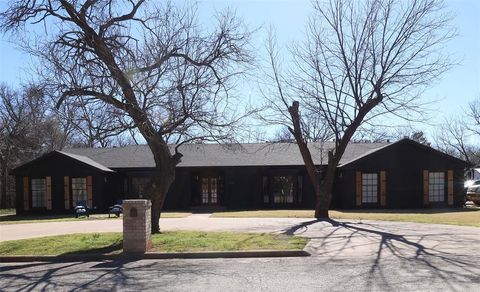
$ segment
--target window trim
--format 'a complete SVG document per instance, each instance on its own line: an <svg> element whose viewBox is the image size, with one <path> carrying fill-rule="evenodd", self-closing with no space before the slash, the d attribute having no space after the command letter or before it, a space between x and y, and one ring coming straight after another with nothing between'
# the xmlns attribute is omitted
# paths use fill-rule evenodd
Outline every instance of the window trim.
<svg viewBox="0 0 480 292"><path fill-rule="evenodd" d="M271 175L270 180L270 186L269 190L271 193L271 203L276 206L280 206L293 205L297 203L296 197L297 195L297 175L293 174L274 174L276 175ZM288 201L288 200L290 196L286 195L284 201L280 200L281 201L276 201L277 196L276 198L274 191L275 187L274 188L275 185L274 181L276 177L290 177L290 180L292 184L291 197L291 201Z"/></svg>
<svg viewBox="0 0 480 292"><path fill-rule="evenodd" d="M75 207L77 203L77 202L81 202L84 201L87 205L88 203L88 188L87 177L75 176L77 177L70 177L70 189L72 201L72 206ZM84 195L74 194L79 191L84 191ZM76 186L83 184L84 182L84 190L83 188L81 189ZM78 180L83 180L80 182L76 181ZM79 197L82 196L81 198Z"/></svg>
<svg viewBox="0 0 480 292"><path fill-rule="evenodd" d="M446 188L447 176L445 175L445 171L428 171L428 199L430 203L446 203Z"/></svg>
<svg viewBox="0 0 480 292"><path fill-rule="evenodd" d="M30 204L32 209L46 209L47 207L47 182L46 177L32 177L30 180L30 197L31 201ZM35 206L35 203L40 201L34 199L38 196L36 194L41 193L39 192L43 191L43 198L44 196L43 205L39 205ZM43 190L42 189L36 190L34 190L34 181L43 181L43 186L44 186Z"/></svg>
<svg viewBox="0 0 480 292"><path fill-rule="evenodd" d="M361 175L361 205L375 204L379 204L379 183L380 185L379 176L379 172L362 172ZM368 195L365 194L368 192ZM364 183L367 182L367 184Z"/></svg>

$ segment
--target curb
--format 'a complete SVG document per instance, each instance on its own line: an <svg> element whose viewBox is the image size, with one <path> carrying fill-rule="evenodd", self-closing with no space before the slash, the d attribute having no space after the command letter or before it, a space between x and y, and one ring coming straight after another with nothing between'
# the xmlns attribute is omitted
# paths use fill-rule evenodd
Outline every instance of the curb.
<svg viewBox="0 0 480 292"><path fill-rule="evenodd" d="M263 251L234 251L226 252L222 251L208 252L191 252L169 253L163 253L149 252L142 254L123 254L114 255L92 254L61 255L57 256L0 256L0 263L21 262L85 262L109 260L128 260L155 259L202 259L225 258L254 258L277 257L305 257L311 255L307 251L301 250L290 250L282 251L267 250Z"/></svg>

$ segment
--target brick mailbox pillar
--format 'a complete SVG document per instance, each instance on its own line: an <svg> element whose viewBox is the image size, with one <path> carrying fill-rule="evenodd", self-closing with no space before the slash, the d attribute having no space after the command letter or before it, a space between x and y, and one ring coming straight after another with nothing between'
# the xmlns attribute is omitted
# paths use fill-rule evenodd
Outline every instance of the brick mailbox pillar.
<svg viewBox="0 0 480 292"><path fill-rule="evenodd" d="M123 200L123 251L126 253L145 253L151 246L151 200Z"/></svg>

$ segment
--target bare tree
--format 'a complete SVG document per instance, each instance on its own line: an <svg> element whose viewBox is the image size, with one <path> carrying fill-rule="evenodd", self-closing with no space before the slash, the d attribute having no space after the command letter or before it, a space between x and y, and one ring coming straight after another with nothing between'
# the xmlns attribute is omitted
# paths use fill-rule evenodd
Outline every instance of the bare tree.
<svg viewBox="0 0 480 292"><path fill-rule="evenodd" d="M424 87L452 66L447 56L442 55L442 46L455 35L449 24L450 17L444 13L442 1L433 0L380 0L355 1L351 0L330 0L313 2L314 13L308 24L306 41L293 47L294 64L284 78L280 78L278 55L270 49L271 67L279 100L277 107L289 123L289 128L297 143L316 194L315 218L328 218L328 214L336 170L348 144L359 128L377 118L387 114L393 116L409 118L419 107L419 94ZM315 167L305 138L303 120L317 116L334 135L335 146L328 151L328 165L324 173Z"/></svg>
<svg viewBox="0 0 480 292"><path fill-rule="evenodd" d="M435 141L436 147L451 155L466 160L471 166L480 163L480 148L469 143L469 139L471 135L466 125L456 118L445 119L445 120L438 128L435 137Z"/></svg>
<svg viewBox="0 0 480 292"><path fill-rule="evenodd" d="M465 110L465 114L460 116L447 118L444 121L437 129L435 140L436 147L447 153L465 160L471 165L480 165L480 147L475 143L480 137L480 99L469 102L469 107Z"/></svg>
<svg viewBox="0 0 480 292"><path fill-rule="evenodd" d="M13 181L8 174L11 169L20 163L46 152L57 149L61 149L66 141L66 136L62 128L51 109L50 105L44 101L42 89L36 86L29 85L24 87L19 91L16 91L3 84L0 87L0 201L0 208L6 208L7 202L12 203L13 199L7 200L7 194L10 185L13 185Z"/></svg>
<svg viewBox="0 0 480 292"><path fill-rule="evenodd" d="M230 139L235 132L233 126L240 114L234 112L228 95L233 77L243 72L242 66L251 62L251 56L247 48L250 34L233 14L226 12L215 17L217 25L210 33L198 24L195 8L184 8L167 3L139 1L111 1L21 0L9 3L9 8L0 14L2 29L7 32L17 32L25 29L26 24L43 23L48 32L41 35L39 43L25 48L40 59L42 69L41 78L57 98L59 107L65 100L73 97L92 98L114 107L126 115L136 127L152 151L156 167L149 192L152 202L152 232L159 232L160 213L168 190L175 177L175 168L182 156L177 146L173 154L166 143L178 138L183 142L202 138L217 139Z"/></svg>
<svg viewBox="0 0 480 292"><path fill-rule="evenodd" d="M423 131L415 131L410 135L406 137L408 138L419 143L423 144L427 146L431 146L431 144L428 140Z"/></svg>
<svg viewBox="0 0 480 292"><path fill-rule="evenodd" d="M323 122L317 121L317 117L311 117L313 118L302 119L302 128L304 133L304 137L305 141L310 142L324 142L329 140L333 138L333 133L328 129ZM279 128L271 140L273 142L295 142L295 139L291 131L287 127Z"/></svg>
<svg viewBox="0 0 480 292"><path fill-rule="evenodd" d="M87 147L105 147L119 144L117 139L123 138L124 134L128 134L128 130L134 128L129 118L124 116L122 111L117 108L98 99L92 98L74 97L65 101L57 112L60 117L68 126L70 139L69 143L73 145Z"/></svg>
<svg viewBox="0 0 480 292"><path fill-rule="evenodd" d="M466 114L467 116L467 121L466 123L469 131L471 132L479 138L480 138L480 98L477 98L477 99L471 102L470 101L469 107Z"/></svg>

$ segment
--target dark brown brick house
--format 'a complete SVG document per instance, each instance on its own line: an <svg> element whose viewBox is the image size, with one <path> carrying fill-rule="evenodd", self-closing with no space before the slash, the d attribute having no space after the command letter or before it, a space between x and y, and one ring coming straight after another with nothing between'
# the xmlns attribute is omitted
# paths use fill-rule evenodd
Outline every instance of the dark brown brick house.
<svg viewBox="0 0 480 292"><path fill-rule="evenodd" d="M315 201L313 190L296 144L290 143L242 144L237 145L199 144L181 145L180 152L184 155L181 163L177 166L176 179L167 196L165 209L187 209L197 206L218 207L234 209L285 208L313 208ZM394 143L350 143L338 169L332 204L332 208L414 208L460 206L463 202L463 173L467 163L458 159L408 139L404 139ZM87 201L89 206L99 211L105 210L118 199L146 197L145 188L154 166L153 157L148 147L144 145L116 148L81 148L52 151L11 171L16 176L17 212L69 212L77 201ZM309 144L315 162L321 170L326 165L326 154L333 142Z"/></svg>

